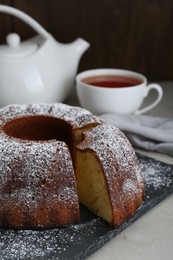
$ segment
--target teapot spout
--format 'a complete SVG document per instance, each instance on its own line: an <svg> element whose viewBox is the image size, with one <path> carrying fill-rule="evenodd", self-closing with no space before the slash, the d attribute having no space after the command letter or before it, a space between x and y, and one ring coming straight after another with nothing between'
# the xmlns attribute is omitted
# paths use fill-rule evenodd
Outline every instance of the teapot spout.
<svg viewBox="0 0 173 260"><path fill-rule="evenodd" d="M86 41L81 38L76 39L72 44L71 42L71 44L76 51L79 55L80 56L89 48L90 44Z"/></svg>

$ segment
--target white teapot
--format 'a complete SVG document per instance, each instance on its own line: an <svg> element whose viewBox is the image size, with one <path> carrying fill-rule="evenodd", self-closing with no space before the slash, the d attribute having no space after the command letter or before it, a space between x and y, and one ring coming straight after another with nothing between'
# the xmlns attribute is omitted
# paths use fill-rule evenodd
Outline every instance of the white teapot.
<svg viewBox="0 0 173 260"><path fill-rule="evenodd" d="M28 40L21 42L18 34L14 33L9 34L6 39L7 45L0 45L0 107L13 103L42 102L63 102L68 96L73 86L78 64L81 56L89 46L89 43L80 38L69 44L63 44L58 42L39 24L29 16L21 11L11 7L3 5L0 5L0 12L11 14L21 19L33 28L38 34L38 35Z"/></svg>

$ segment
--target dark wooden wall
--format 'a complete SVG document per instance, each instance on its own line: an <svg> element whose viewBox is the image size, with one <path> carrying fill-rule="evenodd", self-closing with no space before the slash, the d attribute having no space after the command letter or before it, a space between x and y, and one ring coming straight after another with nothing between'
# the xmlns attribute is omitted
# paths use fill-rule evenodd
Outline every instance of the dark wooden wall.
<svg viewBox="0 0 173 260"><path fill-rule="evenodd" d="M27 13L35 19L60 42L68 43L80 36L91 43L91 47L83 56L80 63L79 71L92 68L107 67L123 68L137 71L143 73L151 80L173 80L173 0L0 0L0 4L4 4L16 7ZM0 13L0 43L4 42L5 35L13 30L20 34L23 40L35 34L32 30L21 21L13 17L6 14Z"/></svg>

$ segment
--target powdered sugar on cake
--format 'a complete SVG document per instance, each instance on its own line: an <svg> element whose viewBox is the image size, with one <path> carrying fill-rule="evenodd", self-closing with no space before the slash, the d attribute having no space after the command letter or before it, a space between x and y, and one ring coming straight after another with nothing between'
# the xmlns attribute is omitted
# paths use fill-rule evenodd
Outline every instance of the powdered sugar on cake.
<svg viewBox="0 0 173 260"><path fill-rule="evenodd" d="M64 143L57 141L38 142L19 140L14 138L10 138L10 143L8 137L5 135L1 135L0 144L1 155L0 158L0 190L3 190L3 198L6 197L11 200L16 199L16 203L23 202L22 204L27 206L29 202L33 206L38 203L39 205L40 196L47 196L47 199L53 199L58 193L58 200L68 201L73 204L73 198L78 198L74 191L75 181L73 175L73 167L69 151ZM58 181L66 184L65 188L63 185L59 190L57 184L55 183L54 172L59 175ZM57 187L49 195L49 186L53 186ZM12 180L20 187L14 187L14 191L11 182ZM71 178L69 182L64 180ZM64 151L66 152L62 152L62 146ZM6 187L6 192L3 188ZM2 194L1 192L0 197L1 199Z"/></svg>
<svg viewBox="0 0 173 260"><path fill-rule="evenodd" d="M2 109L0 115L0 121L4 123L5 122L14 118L15 117L20 117L38 115L42 115L62 119L70 123L75 127L81 127L85 125L86 124L92 123L98 121L98 122L102 122L102 120L97 117L98 116L93 115L87 110L83 109L79 107L72 107L65 104L59 103L46 104L44 103L39 104L35 103L31 103L33 104L12 105L7 106Z"/></svg>

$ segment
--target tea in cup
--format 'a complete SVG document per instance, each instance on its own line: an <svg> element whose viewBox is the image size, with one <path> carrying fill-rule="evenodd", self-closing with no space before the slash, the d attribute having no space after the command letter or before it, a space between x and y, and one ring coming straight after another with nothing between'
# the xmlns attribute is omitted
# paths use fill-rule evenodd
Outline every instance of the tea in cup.
<svg viewBox="0 0 173 260"><path fill-rule="evenodd" d="M150 110L156 106L161 100L163 95L163 91L160 85L154 83L150 84L147 84L147 78L143 75L139 73L127 70L117 69L92 69L79 73L76 77L76 89L78 98L81 106L89 110L95 114L111 113L132 114L141 114L146 112ZM158 95L155 101L151 104L144 108L140 109L141 106L144 100L148 95L151 89L156 90Z"/></svg>

